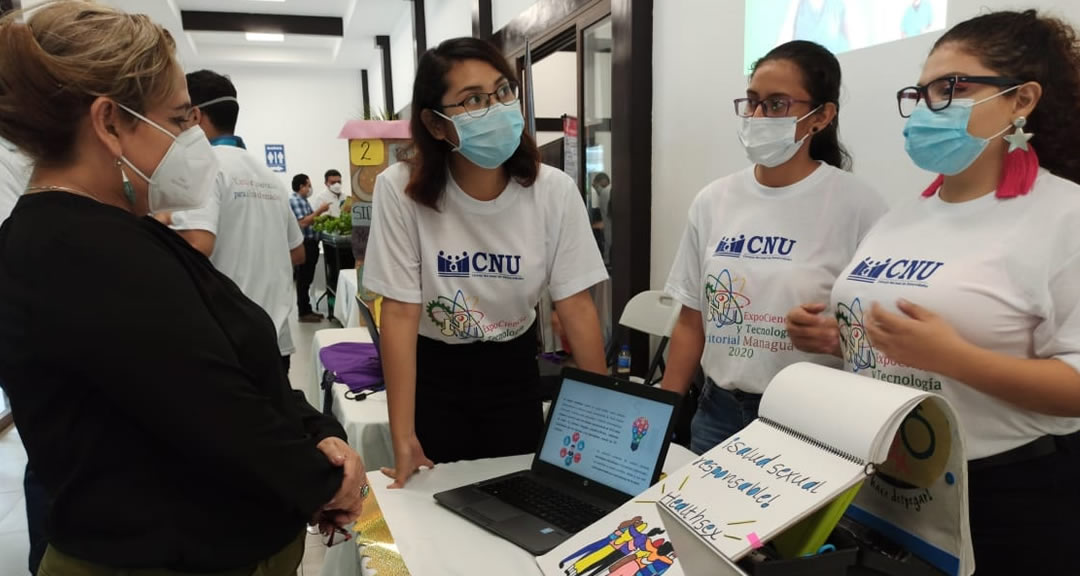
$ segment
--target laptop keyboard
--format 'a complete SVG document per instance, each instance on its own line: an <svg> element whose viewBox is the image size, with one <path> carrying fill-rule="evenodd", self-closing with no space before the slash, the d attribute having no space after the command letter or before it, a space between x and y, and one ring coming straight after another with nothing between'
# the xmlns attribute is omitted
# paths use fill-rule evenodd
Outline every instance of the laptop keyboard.
<svg viewBox="0 0 1080 576"><path fill-rule="evenodd" d="M606 515L607 511L560 492L552 487L537 482L525 475L519 475L479 486L480 490L520 509L544 520L570 533L576 533L596 522Z"/></svg>

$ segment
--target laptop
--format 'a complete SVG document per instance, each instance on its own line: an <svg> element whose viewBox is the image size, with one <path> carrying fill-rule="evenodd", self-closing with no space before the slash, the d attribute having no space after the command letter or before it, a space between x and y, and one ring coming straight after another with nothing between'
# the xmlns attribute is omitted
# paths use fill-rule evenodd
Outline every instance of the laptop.
<svg viewBox="0 0 1080 576"><path fill-rule="evenodd" d="M568 368L563 371L562 378L547 416L541 442L530 469L480 482L433 495L439 504L537 556L544 554L658 482L670 442L680 398L679 394L605 376Z"/></svg>

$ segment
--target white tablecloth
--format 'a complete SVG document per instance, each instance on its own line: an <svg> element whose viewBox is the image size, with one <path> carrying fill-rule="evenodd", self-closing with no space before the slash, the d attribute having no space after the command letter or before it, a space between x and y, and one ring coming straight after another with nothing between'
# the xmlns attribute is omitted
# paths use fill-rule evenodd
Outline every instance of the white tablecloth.
<svg viewBox="0 0 1080 576"><path fill-rule="evenodd" d="M320 386L324 369L319 353L323 347L343 342L371 342L370 334L366 328L346 328L342 329L326 329L317 331L314 336L311 351L312 376L303 388L307 400L317 409L321 411L323 404L323 398Z"/></svg>
<svg viewBox="0 0 1080 576"><path fill-rule="evenodd" d="M355 269L346 269L339 272L335 297L333 316L347 328L360 326L358 303L356 299L358 291L358 284L357 273Z"/></svg>
<svg viewBox="0 0 1080 576"><path fill-rule="evenodd" d="M531 465L532 455L438 465L432 470L421 471L401 490L389 490L385 488L391 481L376 470L369 469L368 478L411 576L542 576L533 556L512 544L493 535L438 505L432 497L435 493L527 468ZM356 546L339 545L327 550L322 576L369 576L361 574ZM683 447L672 444L663 470L672 471L690 462L694 455Z"/></svg>
<svg viewBox="0 0 1080 576"><path fill-rule="evenodd" d="M362 458L368 470L376 472L383 466L390 467L393 463L393 447L389 424L387 398L384 390L368 396L362 401L351 400L344 397L349 388L342 384L334 384L334 395L333 413L347 433L350 444Z"/></svg>

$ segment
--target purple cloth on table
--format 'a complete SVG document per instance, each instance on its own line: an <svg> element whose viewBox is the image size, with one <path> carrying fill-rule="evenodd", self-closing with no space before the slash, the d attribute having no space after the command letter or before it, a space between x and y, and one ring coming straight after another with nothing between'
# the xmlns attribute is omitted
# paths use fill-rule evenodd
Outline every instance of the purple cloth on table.
<svg viewBox="0 0 1080 576"><path fill-rule="evenodd" d="M361 343L347 342L332 345L321 349L319 353L321 361L325 369L336 375L336 381L344 383L354 392L365 390L383 385L383 377L380 359L375 346L371 343Z"/></svg>

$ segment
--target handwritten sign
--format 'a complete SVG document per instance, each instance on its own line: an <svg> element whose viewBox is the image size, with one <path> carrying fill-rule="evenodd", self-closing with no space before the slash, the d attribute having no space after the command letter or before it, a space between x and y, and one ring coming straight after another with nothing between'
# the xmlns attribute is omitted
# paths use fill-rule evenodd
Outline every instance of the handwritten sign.
<svg viewBox="0 0 1080 576"><path fill-rule="evenodd" d="M657 504L710 547L729 558L736 559L773 538L788 527L826 504L863 477L863 466L837 456L761 421L756 421L733 437L696 459L674 475L685 477L677 486L672 485L658 497Z"/></svg>

